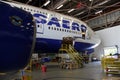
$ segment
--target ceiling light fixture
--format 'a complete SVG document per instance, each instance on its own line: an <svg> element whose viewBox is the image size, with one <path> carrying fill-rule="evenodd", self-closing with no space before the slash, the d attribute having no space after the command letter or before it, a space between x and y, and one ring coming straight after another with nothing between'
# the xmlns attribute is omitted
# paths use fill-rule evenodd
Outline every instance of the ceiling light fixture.
<svg viewBox="0 0 120 80"><path fill-rule="evenodd" d="M75 10L76 9L71 9L67 12L69 13Z"/></svg>
<svg viewBox="0 0 120 80"><path fill-rule="evenodd" d="M84 11L81 12L75 15L76 16L80 15L84 13Z"/></svg>
<svg viewBox="0 0 120 80"><path fill-rule="evenodd" d="M29 0L25 3L27 4L33 0Z"/></svg>
<svg viewBox="0 0 120 80"><path fill-rule="evenodd" d="M61 5L56 8L59 9L64 6L62 5Z"/></svg>
<svg viewBox="0 0 120 80"><path fill-rule="evenodd" d="M91 1L93 0L88 0Z"/></svg>
<svg viewBox="0 0 120 80"><path fill-rule="evenodd" d="M103 12L102 10L95 12L95 14L99 14Z"/></svg>
<svg viewBox="0 0 120 80"><path fill-rule="evenodd" d="M106 0L102 2L97 5L102 5L108 2L109 1L111 0Z"/></svg>
<svg viewBox="0 0 120 80"><path fill-rule="evenodd" d="M50 3L50 0L49 0L43 5L46 6Z"/></svg>

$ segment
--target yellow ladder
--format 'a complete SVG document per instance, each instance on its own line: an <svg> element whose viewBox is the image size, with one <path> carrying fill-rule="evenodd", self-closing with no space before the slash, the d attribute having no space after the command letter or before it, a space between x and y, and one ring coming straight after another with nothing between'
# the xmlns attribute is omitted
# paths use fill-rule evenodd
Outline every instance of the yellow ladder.
<svg viewBox="0 0 120 80"><path fill-rule="evenodd" d="M65 51L67 53L69 53L67 54L71 57L69 58L73 58L71 59L76 62L79 66L79 67L83 67L83 58L74 48L71 44L62 44L60 49L58 50L61 51Z"/></svg>

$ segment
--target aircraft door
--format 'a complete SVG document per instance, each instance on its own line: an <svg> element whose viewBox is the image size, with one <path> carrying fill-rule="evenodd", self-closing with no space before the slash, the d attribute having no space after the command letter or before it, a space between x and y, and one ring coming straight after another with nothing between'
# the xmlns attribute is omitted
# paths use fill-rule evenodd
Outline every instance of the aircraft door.
<svg viewBox="0 0 120 80"><path fill-rule="evenodd" d="M44 24L36 24L37 28L37 32L43 34L44 32Z"/></svg>

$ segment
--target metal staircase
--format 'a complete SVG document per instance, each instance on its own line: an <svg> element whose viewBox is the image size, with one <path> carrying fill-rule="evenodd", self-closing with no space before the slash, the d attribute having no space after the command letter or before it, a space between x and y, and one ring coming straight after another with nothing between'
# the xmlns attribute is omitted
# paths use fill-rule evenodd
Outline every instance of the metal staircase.
<svg viewBox="0 0 120 80"><path fill-rule="evenodd" d="M74 48L71 42L67 41L67 43L65 42L63 42L60 49L59 50L60 53L63 52L67 53L72 60L73 61L78 64L79 67L83 67L83 58Z"/></svg>

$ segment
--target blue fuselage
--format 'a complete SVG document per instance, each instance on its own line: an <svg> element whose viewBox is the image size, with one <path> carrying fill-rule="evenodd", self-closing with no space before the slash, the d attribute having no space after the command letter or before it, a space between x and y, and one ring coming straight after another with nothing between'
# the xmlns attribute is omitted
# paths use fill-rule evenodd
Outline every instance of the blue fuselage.
<svg viewBox="0 0 120 80"><path fill-rule="evenodd" d="M48 39L38 38L36 39L35 52L42 53L58 53L59 50L61 46L62 40ZM74 44L74 48L79 52L83 52L83 54L86 50L89 54L90 53L94 52L94 48L90 48L95 45L93 44L81 42L77 42Z"/></svg>

